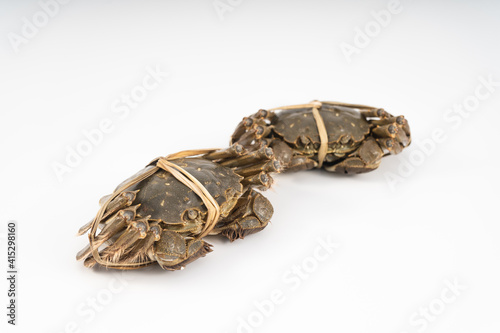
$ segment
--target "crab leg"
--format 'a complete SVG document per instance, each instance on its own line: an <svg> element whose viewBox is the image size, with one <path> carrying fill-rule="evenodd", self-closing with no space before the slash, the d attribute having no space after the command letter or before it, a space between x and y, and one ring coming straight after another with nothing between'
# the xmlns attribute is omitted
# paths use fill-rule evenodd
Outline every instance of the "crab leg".
<svg viewBox="0 0 500 333"><path fill-rule="evenodd" d="M134 191L130 191L124 192L119 195L110 202L103 215L102 221L111 215L123 208L130 206L135 199L136 195L139 190ZM77 234L79 236L85 234L91 227L93 220L92 220L80 228ZM101 201L108 196L101 198L100 202Z"/></svg>
<svg viewBox="0 0 500 333"><path fill-rule="evenodd" d="M134 243L140 239L144 239L146 236L149 228L147 220L151 217L147 215L147 217L131 222L128 227L124 232L116 241L107 247L100 253L101 259L108 262L114 263L118 263L119 259L125 254L126 254L128 249L133 246ZM93 267L96 263L95 257L89 257L85 260L84 265L88 267Z"/></svg>
<svg viewBox="0 0 500 333"><path fill-rule="evenodd" d="M154 260L151 255L151 253L154 243L160 239L161 233L161 229L157 222L152 222L149 227L149 230L146 237L140 240L133 245L126 253L127 254L124 258L124 264L133 263L144 263L151 260Z"/></svg>
<svg viewBox="0 0 500 333"><path fill-rule="evenodd" d="M361 113L364 117L369 118L376 117L383 118L381 119L389 118L391 115L383 109L371 109L373 110L365 111L361 111Z"/></svg>
<svg viewBox="0 0 500 333"><path fill-rule="evenodd" d="M272 148L264 147L260 149L237 158L226 161L220 163L222 166L231 167L254 164L259 162L263 160L270 160L274 157L274 153Z"/></svg>
<svg viewBox="0 0 500 333"><path fill-rule="evenodd" d="M410 136L410 129L408 123L408 121L402 116L398 116L396 122L399 130L397 136L398 141L405 147L409 145L411 141Z"/></svg>
<svg viewBox="0 0 500 333"><path fill-rule="evenodd" d="M395 141L391 138L386 138L388 139L381 138L383 139L376 139L377 143L384 149L388 151L390 151L393 149Z"/></svg>
<svg viewBox="0 0 500 333"><path fill-rule="evenodd" d="M239 124L231 137L230 143L240 143L250 151L253 151L262 147L262 142L264 138L269 136L272 131L272 127L271 123L276 116L276 114L272 111L262 109L249 117L245 117Z"/></svg>
<svg viewBox="0 0 500 333"><path fill-rule="evenodd" d="M266 121L272 121L275 116L274 112L263 109L260 109L259 111L249 117L244 117L237 127L232 137L239 137L244 134L247 130L257 123L261 124L266 124Z"/></svg>
<svg viewBox="0 0 500 333"><path fill-rule="evenodd" d="M93 220L90 220L89 222L84 225L78 230L77 235L78 236L80 236L84 234L88 231L89 231L92 225Z"/></svg>
<svg viewBox="0 0 500 333"><path fill-rule="evenodd" d="M253 146L253 144L252 144L256 137L256 132L255 128L250 128L250 129L241 135L242 136L238 138L237 143L238 143L246 147Z"/></svg>
<svg viewBox="0 0 500 333"><path fill-rule="evenodd" d="M136 205L131 207L124 209L120 211L106 221L104 227L96 238L94 242L93 247L99 247L115 235L124 230L129 223L135 218L136 211L140 205ZM92 248L89 243L85 248L78 252L76 257L78 261L79 260L85 259L90 256L92 251Z"/></svg>
<svg viewBox="0 0 500 333"><path fill-rule="evenodd" d="M398 127L393 124L386 124L388 125L378 126L372 130L374 136L379 137L386 137L395 138L398 131Z"/></svg>
<svg viewBox="0 0 500 333"><path fill-rule="evenodd" d="M255 135L256 139L260 139L267 136L271 133L272 127L270 126L265 125L255 124L253 128L255 132Z"/></svg>
<svg viewBox="0 0 500 333"><path fill-rule="evenodd" d="M241 183L246 186L257 186L257 187L266 189L270 188L273 182L273 180L270 175L263 171L258 174L244 178Z"/></svg>
<svg viewBox="0 0 500 333"><path fill-rule="evenodd" d="M207 154L203 156L204 158L212 160L222 160L230 158L234 158L240 156L242 156L245 152L245 150L242 145L238 144L234 144L228 148L221 150L215 151Z"/></svg>
<svg viewBox="0 0 500 333"><path fill-rule="evenodd" d="M102 219L104 219L113 214L122 208L129 206L130 206L136 197L136 194L140 191L138 190L134 191L128 191L120 193L120 194L109 203L103 215Z"/></svg>
<svg viewBox="0 0 500 333"><path fill-rule="evenodd" d="M234 138L239 138L244 134L247 132L248 128L250 128L253 124L253 119L252 121L251 117L244 117L240 123L238 124L232 137L231 143L234 143Z"/></svg>
<svg viewBox="0 0 500 333"><path fill-rule="evenodd" d="M370 120L368 121L376 126L372 131L373 136L383 149L387 150L392 154L399 154L403 149L409 145L411 141L410 136L410 129L407 120L403 116L391 117L375 120ZM388 138L392 140L384 140Z"/></svg>
<svg viewBox="0 0 500 333"><path fill-rule="evenodd" d="M276 116L274 112L263 109L260 109L254 116L254 117L267 120L272 121L275 117Z"/></svg>
<svg viewBox="0 0 500 333"><path fill-rule="evenodd" d="M253 166L245 166L238 168L234 169L234 172L244 177L252 176L256 174L258 174L262 171L266 172L270 172L279 173L282 169L280 164L277 160L273 159L274 160L266 161L265 163L252 165Z"/></svg>

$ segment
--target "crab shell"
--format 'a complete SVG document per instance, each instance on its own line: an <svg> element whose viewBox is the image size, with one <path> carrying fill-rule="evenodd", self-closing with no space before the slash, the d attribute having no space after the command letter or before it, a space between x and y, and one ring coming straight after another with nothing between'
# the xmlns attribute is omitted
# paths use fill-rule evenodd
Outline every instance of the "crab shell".
<svg viewBox="0 0 500 333"><path fill-rule="evenodd" d="M168 225L168 229L172 231L197 233L202 226L202 222L206 217L207 209L202 200L197 194L183 184L172 175L160 168L154 175L130 187L127 191L139 190L132 205L141 204L136 213L140 217L150 216L154 220L158 220ZM171 161L180 166L196 178L207 190L218 203L221 210L221 217L228 216L243 192L242 177L236 174L233 170L202 158L189 158Z"/></svg>
<svg viewBox="0 0 500 333"><path fill-rule="evenodd" d="M358 148L366 137L370 132L371 126L362 114L349 108L340 106L333 106L324 104L319 111L328 133L328 153L342 155L353 151ZM292 147L307 154L315 154L318 150L321 142L317 125L312 112L312 108L301 108L303 109L281 110L272 121L273 131ZM303 139L307 139L311 142L304 144Z"/></svg>

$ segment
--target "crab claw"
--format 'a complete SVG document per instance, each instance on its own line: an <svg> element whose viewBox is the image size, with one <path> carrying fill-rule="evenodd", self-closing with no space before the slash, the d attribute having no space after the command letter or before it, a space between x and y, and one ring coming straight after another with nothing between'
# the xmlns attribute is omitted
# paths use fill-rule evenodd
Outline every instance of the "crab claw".
<svg viewBox="0 0 500 333"><path fill-rule="evenodd" d="M155 243L155 259L162 268L166 270L178 270L183 268L187 264L199 258L204 256L211 251L211 245L202 240L194 239L187 240L177 233L169 230L163 230L160 240Z"/></svg>

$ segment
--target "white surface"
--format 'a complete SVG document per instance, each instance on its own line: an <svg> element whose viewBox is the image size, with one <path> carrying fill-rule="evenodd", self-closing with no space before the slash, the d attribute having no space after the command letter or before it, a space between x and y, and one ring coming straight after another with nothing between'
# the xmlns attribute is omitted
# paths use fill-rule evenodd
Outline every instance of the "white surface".
<svg viewBox="0 0 500 333"><path fill-rule="evenodd" d="M237 332L240 318L260 319L254 302L268 299L275 288L284 293L284 301L256 327L241 332L311 331L334 332L499 332L500 258L498 215L498 139L500 95L499 85L465 118L445 119L446 111L465 101L471 102L482 77L500 81L498 36L500 5L491 1L401 1L402 10L348 62L341 50L342 43L354 44L355 30L374 23L370 13L388 8L388 2L310 1L230 1L232 10L224 13L221 20L211 1L75 1L60 6L59 12L15 53L7 34L21 34L24 16L29 20L42 9L36 1L0 3L1 67L0 132L2 183L0 221L19 221L19 323L15 328L6 325L3 310L1 327L9 332L135 332L143 330L217 332ZM233 243L213 239L214 252L176 273L147 269L123 273L124 285L113 271L88 270L73 257L85 243L85 237L75 238L76 230L96 214L99 198L155 157L186 149L225 146L239 119L261 108L308 102L313 99L334 100L380 106L395 114L404 114L410 123L415 144L398 157L386 157L378 171L350 178L316 171L276 176L276 186L265 194L275 206L274 222L261 233ZM86 138L81 131L94 129L107 117L114 127L80 164L58 182L52 163L64 163L68 147L73 149ZM113 111L113 103L142 83L148 69L157 67L170 75L124 118ZM341 245L294 289L289 271L293 265L310 264L319 238L336 240ZM426 156L417 143L428 139L437 128L447 137ZM422 163L403 176L393 190L385 177L399 175L410 156ZM430 305L441 311L427 327L413 314ZM455 281L467 288L452 300L445 280ZM93 311L88 302L97 296L104 304ZM5 305L7 288L3 278L0 293ZM2 242L2 268L5 262L5 238ZM449 304L439 301L443 294Z"/></svg>

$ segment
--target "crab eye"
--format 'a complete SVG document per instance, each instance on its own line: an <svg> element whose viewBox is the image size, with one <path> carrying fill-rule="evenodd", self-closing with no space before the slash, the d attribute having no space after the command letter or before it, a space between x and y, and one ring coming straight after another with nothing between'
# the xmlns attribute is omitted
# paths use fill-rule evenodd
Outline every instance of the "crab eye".
<svg viewBox="0 0 500 333"><path fill-rule="evenodd" d="M189 209L187 213L187 217L191 220L193 220L197 218L198 217L198 213L197 211L193 209Z"/></svg>

